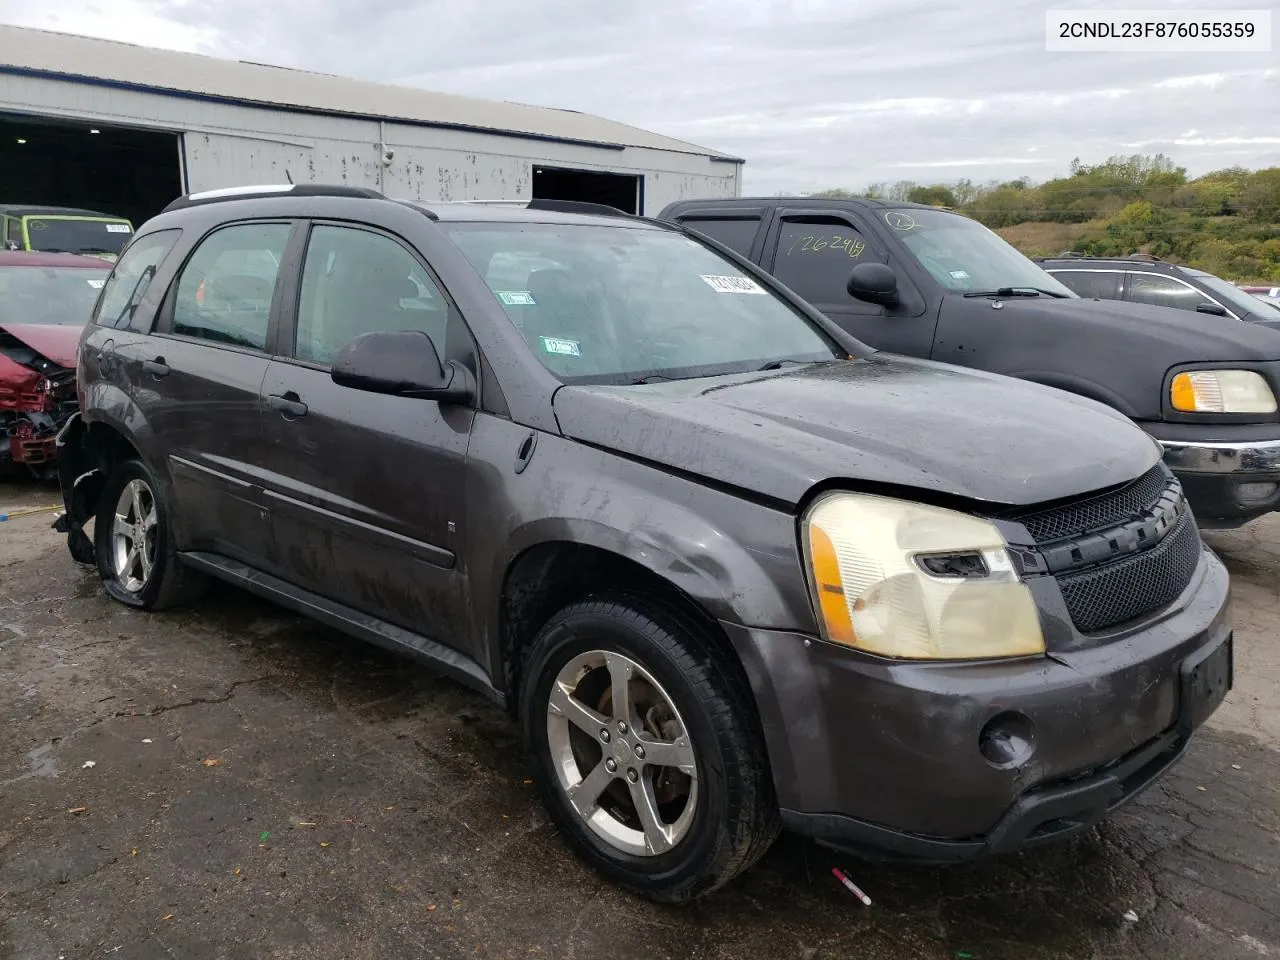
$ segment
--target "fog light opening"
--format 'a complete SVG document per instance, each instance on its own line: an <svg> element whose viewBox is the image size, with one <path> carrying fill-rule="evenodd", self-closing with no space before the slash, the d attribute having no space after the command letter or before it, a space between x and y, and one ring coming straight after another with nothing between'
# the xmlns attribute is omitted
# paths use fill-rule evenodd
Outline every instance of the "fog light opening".
<svg viewBox="0 0 1280 960"><path fill-rule="evenodd" d="M986 761L998 769L1008 769L1023 765L1030 759L1035 750L1034 726L1030 718L1018 712L1004 712L987 722L979 734L979 749Z"/></svg>
<svg viewBox="0 0 1280 960"><path fill-rule="evenodd" d="M1279 485L1275 482L1248 482L1237 484L1236 489L1236 495L1239 501L1247 504L1263 502L1273 497Z"/></svg>

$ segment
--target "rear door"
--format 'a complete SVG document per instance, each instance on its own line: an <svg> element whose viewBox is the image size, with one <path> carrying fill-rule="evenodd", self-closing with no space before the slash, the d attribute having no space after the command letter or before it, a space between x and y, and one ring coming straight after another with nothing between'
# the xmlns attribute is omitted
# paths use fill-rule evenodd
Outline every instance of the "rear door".
<svg viewBox="0 0 1280 960"><path fill-rule="evenodd" d="M1114 300L1122 299L1122 283L1124 276L1121 270L1079 268L1081 269L1054 269L1047 271L1081 297Z"/></svg>
<svg viewBox="0 0 1280 960"><path fill-rule="evenodd" d="M763 207L738 207L727 205L713 207L680 209L674 220L715 240L742 256L757 262L763 245L762 228L767 219L767 209Z"/></svg>
<svg viewBox="0 0 1280 960"><path fill-rule="evenodd" d="M782 209L775 216L760 263L766 270L853 335L878 349L927 358L932 351L936 317L927 314L925 301L905 271L893 259L871 229L851 212L836 210ZM898 277L901 302L892 309L855 299L846 289L850 274L857 263L872 262L892 265Z"/></svg>
<svg viewBox="0 0 1280 960"><path fill-rule="evenodd" d="M180 268L163 301L154 333L134 347L136 400L155 436L157 449L167 452L167 467L174 484L175 507L180 518L184 549L210 550L257 566L270 547L270 523L262 502L261 469L263 442L260 392L268 367L273 318L278 309L278 282L295 223L287 219L244 221L217 227L200 240Z"/></svg>
<svg viewBox="0 0 1280 960"><path fill-rule="evenodd" d="M316 221L310 226L300 273L291 284L276 353L263 382L266 500L274 525L273 567L295 585L451 646L462 635L465 607L459 547L466 541L463 477L474 409L422 399L382 395L338 386L330 377L330 362L343 345L364 332L415 329L429 334L443 363L456 358L475 372L475 349L463 321L430 268L401 236L376 225Z"/></svg>

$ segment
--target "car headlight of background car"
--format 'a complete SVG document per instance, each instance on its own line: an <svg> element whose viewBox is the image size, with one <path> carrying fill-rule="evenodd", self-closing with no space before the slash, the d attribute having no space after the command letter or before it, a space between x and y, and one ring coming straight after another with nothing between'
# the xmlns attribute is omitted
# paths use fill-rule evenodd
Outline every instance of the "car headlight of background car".
<svg viewBox="0 0 1280 960"><path fill-rule="evenodd" d="M1028 587L1020 580L1002 535L994 523L959 512L887 497L840 492L817 499L802 519L802 540L814 604L824 639L880 656L908 659L965 659L1041 655L1045 648L1036 605Z"/></svg>
<svg viewBox="0 0 1280 960"><path fill-rule="evenodd" d="M1173 378L1170 389L1170 402L1175 411L1191 413L1274 413L1277 409L1276 398L1264 378L1254 371L1225 369L1221 370L1197 370L1180 372Z"/></svg>

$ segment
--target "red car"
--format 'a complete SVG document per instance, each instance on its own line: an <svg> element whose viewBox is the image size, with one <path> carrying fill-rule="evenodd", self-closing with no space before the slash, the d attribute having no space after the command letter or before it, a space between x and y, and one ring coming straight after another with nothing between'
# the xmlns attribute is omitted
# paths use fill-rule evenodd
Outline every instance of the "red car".
<svg viewBox="0 0 1280 960"><path fill-rule="evenodd" d="M41 479L55 476L55 436L65 421L77 408L76 385L76 360L79 337L113 264L99 258L66 254L0 250L0 476L25 467Z"/></svg>

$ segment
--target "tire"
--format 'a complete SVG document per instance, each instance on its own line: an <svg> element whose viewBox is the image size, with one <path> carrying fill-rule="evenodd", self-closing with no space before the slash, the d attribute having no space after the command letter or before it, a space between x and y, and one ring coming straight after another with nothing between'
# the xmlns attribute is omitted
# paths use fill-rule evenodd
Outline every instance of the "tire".
<svg viewBox="0 0 1280 960"><path fill-rule="evenodd" d="M207 583L203 575L183 565L177 556L168 506L162 494L163 487L153 471L140 460L130 459L119 464L107 479L101 493L94 528L96 562L107 593L122 604L150 611L158 611L182 605L196 599ZM149 524L140 534L146 552L126 550L116 535L123 531L117 527L117 507L129 528L135 530L139 508L144 522ZM131 495L125 501L126 491L138 493L135 500ZM130 541L125 533L125 545Z"/></svg>
<svg viewBox="0 0 1280 960"><path fill-rule="evenodd" d="M700 625L676 606L648 596L620 596L581 602L563 609L542 628L530 647L522 673L519 709L524 744L538 788L552 817L584 859L613 882L653 900L670 903L688 902L715 891L758 860L778 836L780 828L772 781L749 690L718 656L718 649ZM636 797L643 795L663 805L650 807L660 816L645 831ZM614 712L615 677L628 676L629 708ZM619 733L622 714L647 721ZM605 788L596 801L590 800L602 783ZM584 796L576 807L570 793ZM651 729L663 720L661 733Z"/></svg>

